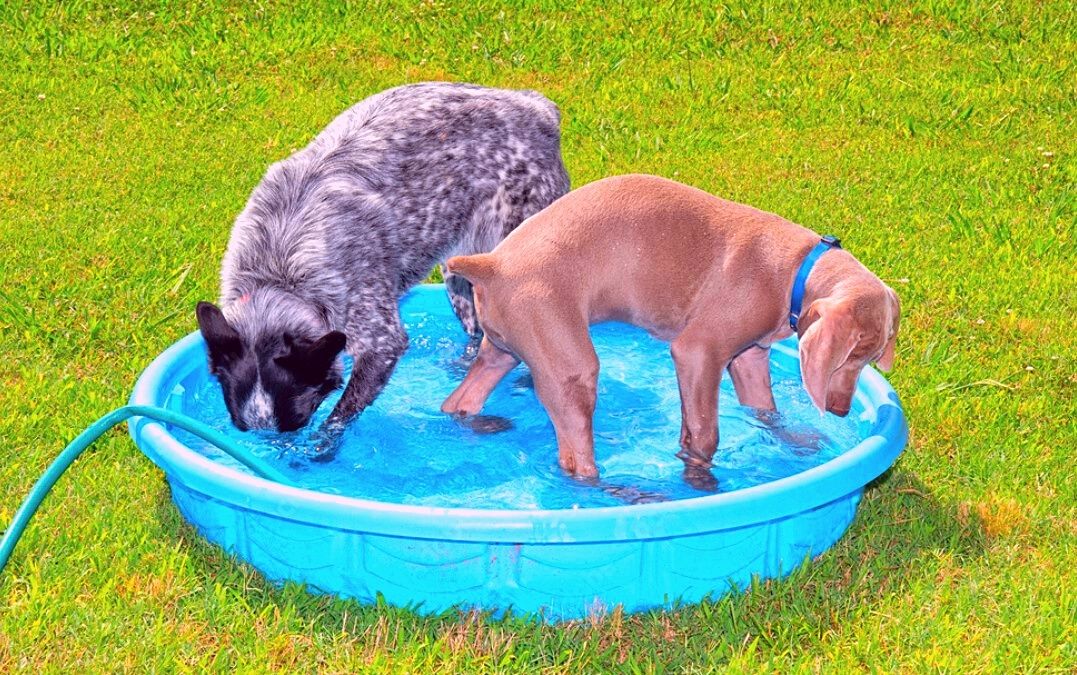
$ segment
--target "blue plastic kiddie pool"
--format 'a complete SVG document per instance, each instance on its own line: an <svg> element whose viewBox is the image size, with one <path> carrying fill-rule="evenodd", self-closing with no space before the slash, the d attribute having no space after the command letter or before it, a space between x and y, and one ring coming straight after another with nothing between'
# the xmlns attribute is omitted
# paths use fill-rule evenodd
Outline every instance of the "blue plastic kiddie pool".
<svg viewBox="0 0 1077 675"><path fill-rule="evenodd" d="M465 339L440 285L415 288L400 305L412 343L385 391L349 428L340 450L329 462L310 454L303 434L238 433L228 422L218 387L207 370L204 344L198 334L189 335L161 354L140 377L130 402L166 408L199 419L250 445L251 452L277 467L292 485L265 480L186 432L146 418L133 418L129 429L139 448L165 472L177 509L203 536L257 568L270 580L303 582L314 590L372 602L381 594L386 602L433 614L455 606L537 614L552 620L577 618L623 605L627 612L694 601L748 585L753 577L781 577L836 543L852 522L865 485L892 465L907 441L907 425L895 393L876 371L864 369L849 417L822 416L811 408L800 384L795 341L780 343L772 351L772 374L781 415L755 415L737 405L727 381L721 389L720 446L714 460L718 493L699 492L681 481L677 448L680 410L668 346L631 327L610 323L592 329L601 367L595 429L600 481L585 484L560 474L551 424L534 396L525 366L510 374L490 398L483 412L513 421L512 430L483 435L440 414L439 404L463 376ZM322 407L315 425L332 407L332 399Z"/></svg>

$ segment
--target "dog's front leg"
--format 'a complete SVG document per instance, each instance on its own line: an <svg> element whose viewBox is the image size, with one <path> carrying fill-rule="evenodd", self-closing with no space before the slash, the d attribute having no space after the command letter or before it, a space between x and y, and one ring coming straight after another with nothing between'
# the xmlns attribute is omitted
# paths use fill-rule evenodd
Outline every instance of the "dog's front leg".
<svg viewBox="0 0 1077 675"><path fill-rule="evenodd" d="M721 373L725 367L727 358L723 356L723 351L702 333L686 331L671 343L671 352L674 360L682 406L682 420L681 451L676 454L685 464L684 477L687 482L698 489L710 491L716 489L717 483L710 471L718 440L718 395Z"/></svg>
<svg viewBox="0 0 1077 675"><path fill-rule="evenodd" d="M594 459L593 418L596 401L598 364L596 358L593 364L581 363L579 368L561 370L558 374L532 370L536 391L554 426L558 447L559 466L568 473L580 478L593 478L599 475Z"/></svg>
<svg viewBox="0 0 1077 675"><path fill-rule="evenodd" d="M347 349L353 358L353 370L343 393L327 421L328 425L341 426L347 423L371 404L384 388L396 365L408 346L408 339L399 318L395 303L373 316L354 316L348 323L347 337L348 343Z"/></svg>
<svg viewBox="0 0 1077 675"><path fill-rule="evenodd" d="M387 353L368 352L354 357L354 363L351 376L340 399L318 432L315 442L316 452L311 458L315 462L324 463L332 461L337 455L346 425L372 403L385 386L407 344L406 334L402 345Z"/></svg>
<svg viewBox="0 0 1077 675"><path fill-rule="evenodd" d="M738 399L741 405L764 411L775 411L776 407L772 390L769 362L770 349L752 346L742 352L732 359L728 367Z"/></svg>
<svg viewBox="0 0 1077 675"><path fill-rule="evenodd" d="M398 361L400 354L382 355L369 353L356 356L351 376L340 399L328 419L328 424L346 424L371 404L384 388Z"/></svg>

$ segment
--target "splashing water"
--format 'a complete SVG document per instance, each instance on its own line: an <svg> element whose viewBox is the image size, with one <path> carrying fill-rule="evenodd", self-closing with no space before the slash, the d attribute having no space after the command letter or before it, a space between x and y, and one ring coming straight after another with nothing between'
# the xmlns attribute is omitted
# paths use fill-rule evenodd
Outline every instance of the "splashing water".
<svg viewBox="0 0 1077 675"><path fill-rule="evenodd" d="M680 403L675 373L668 345L624 324L602 324L591 329L601 367L594 425L599 482L585 483L565 476L559 468L553 427L534 392L528 370L522 363L501 382L482 411L491 417L470 427L441 414L439 406L465 375L467 340L443 293L412 293L401 306L411 344L385 390L371 407L349 425L333 458L326 462L313 461L314 432L327 417L340 394L329 397L306 430L291 433L241 432L232 427L217 381L209 375L183 393L182 411L240 440L304 488L386 502L445 507L521 509L585 508L697 497L709 494L690 487L682 478L683 464L676 457L680 431ZM829 461L859 443L866 422L858 419L858 403L847 419L820 415L812 406L796 373L775 368L771 370L779 413L761 414L738 404L728 376L723 379L720 395L719 444L712 472L722 493L787 477ZM169 429L185 444L222 463L240 467L232 459L182 430ZM498 417L512 422L510 429L486 434L481 427L498 426Z"/></svg>

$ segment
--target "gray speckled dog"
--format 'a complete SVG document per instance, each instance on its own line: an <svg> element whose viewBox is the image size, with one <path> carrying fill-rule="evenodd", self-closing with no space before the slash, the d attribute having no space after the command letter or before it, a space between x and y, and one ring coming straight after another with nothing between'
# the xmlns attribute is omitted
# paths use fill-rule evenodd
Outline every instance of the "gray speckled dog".
<svg viewBox="0 0 1077 675"><path fill-rule="evenodd" d="M271 167L235 222L223 264L220 307L204 302L197 306L198 323L207 345L211 369L220 381L233 422L239 429L270 428L293 431L307 424L320 402L343 382L338 356L345 347L354 360L353 374L329 421L343 424L367 407L380 393L409 341L398 316L398 298L449 256L488 252L522 221L566 192L570 184L560 156L559 110L552 102L536 92L491 89L466 84L424 83L390 89L362 101L339 116L304 149ZM469 281L449 273L445 282L456 313L469 335L480 335Z"/></svg>

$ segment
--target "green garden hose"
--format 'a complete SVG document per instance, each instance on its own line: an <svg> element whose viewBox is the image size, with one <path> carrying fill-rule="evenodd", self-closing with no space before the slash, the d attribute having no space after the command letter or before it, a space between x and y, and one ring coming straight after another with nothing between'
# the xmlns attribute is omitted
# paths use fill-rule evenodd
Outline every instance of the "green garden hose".
<svg viewBox="0 0 1077 675"><path fill-rule="evenodd" d="M287 485L294 485L283 474L261 459L252 455L237 442L211 427L176 412L156 407L139 405L127 405L113 411L99 419L76 437L51 464L34 486L16 513L11 524L0 538L0 572L2 572L28 523L46 496L67 468L95 441L113 427L133 417L146 417L178 427L212 444L245 466L260 477Z"/></svg>

